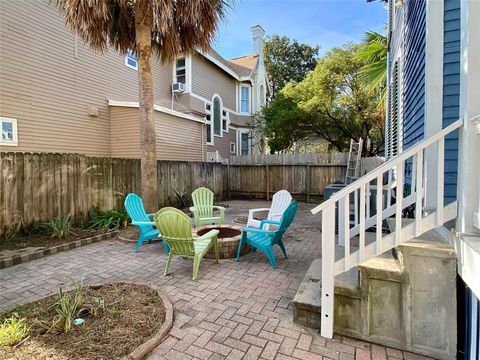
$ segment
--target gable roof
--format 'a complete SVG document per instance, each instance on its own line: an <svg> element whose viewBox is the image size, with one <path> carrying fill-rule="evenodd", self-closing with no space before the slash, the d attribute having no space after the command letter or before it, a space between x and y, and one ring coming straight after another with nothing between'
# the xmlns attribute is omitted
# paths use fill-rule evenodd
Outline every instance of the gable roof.
<svg viewBox="0 0 480 360"><path fill-rule="evenodd" d="M226 72L238 80L243 81L249 80L253 70L258 62L258 55L249 55L227 60L212 48L210 48L208 52L197 51L202 55L209 60Z"/></svg>

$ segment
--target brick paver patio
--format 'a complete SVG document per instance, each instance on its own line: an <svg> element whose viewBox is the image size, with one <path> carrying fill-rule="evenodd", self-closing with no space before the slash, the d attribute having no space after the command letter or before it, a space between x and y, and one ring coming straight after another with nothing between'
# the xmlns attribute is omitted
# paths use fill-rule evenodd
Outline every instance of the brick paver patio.
<svg viewBox="0 0 480 360"><path fill-rule="evenodd" d="M133 251L134 245L114 240L106 241L50 256L23 264L0 270L0 308L6 308L16 304L23 303L56 290L70 275L79 280L83 275L87 283L107 281L134 281L154 283L162 288L175 306L175 322L170 334L156 350L150 355L149 359L302 359L424 359L417 355L344 337L336 337L332 340L323 339L316 331L293 324L290 302L311 261L320 255L320 223L310 213L311 204L301 204L293 228L289 232L285 243L289 259L284 259L277 248L278 269L272 269L264 256L258 252L244 255L238 263L232 259L222 260L218 265L208 258L202 261L197 282L191 281L192 261L176 257L172 260L171 275L167 277L162 276L167 256L160 244L144 245L136 255ZM267 206L268 202L230 201L226 214L226 221L231 222L239 216L246 216L248 208Z"/></svg>

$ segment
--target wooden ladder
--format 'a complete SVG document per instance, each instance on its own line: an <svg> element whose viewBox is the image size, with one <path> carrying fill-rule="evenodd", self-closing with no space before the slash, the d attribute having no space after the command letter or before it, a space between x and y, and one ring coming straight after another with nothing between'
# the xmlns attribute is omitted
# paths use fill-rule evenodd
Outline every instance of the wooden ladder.
<svg viewBox="0 0 480 360"><path fill-rule="evenodd" d="M351 139L346 173L345 182L347 185L351 183L353 177L358 177L360 168L359 166L363 148L363 139L360 137L359 142L355 142Z"/></svg>

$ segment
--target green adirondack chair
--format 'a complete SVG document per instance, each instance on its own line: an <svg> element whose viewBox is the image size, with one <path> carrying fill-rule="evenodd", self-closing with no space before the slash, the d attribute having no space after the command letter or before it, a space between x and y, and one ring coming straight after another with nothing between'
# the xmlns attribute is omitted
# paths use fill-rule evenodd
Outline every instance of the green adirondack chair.
<svg viewBox="0 0 480 360"><path fill-rule="evenodd" d="M168 273L170 263L173 255L178 255L182 256L193 257L193 273L192 280L196 279L198 273L200 262L209 249L213 247L216 263L218 263L219 254L217 238L219 230L212 230L200 237L193 237L191 219L183 212L175 208L169 207L165 207L156 213L155 220L157 227L160 231L170 250L164 273L165 277Z"/></svg>
<svg viewBox="0 0 480 360"><path fill-rule="evenodd" d="M280 221L270 220L262 220L260 224L260 228L244 228L242 232L242 237L238 245L237 256L236 260L239 261L240 257L240 250L244 243L246 243L252 247L254 251L257 249L265 253L272 267L276 269L277 265L273 249L273 245L277 244L281 249L286 259L287 257L286 250L282 240L283 235L292 223L296 213L298 205L296 201L292 201L283 214ZM275 226L276 230L264 230L264 226L268 224Z"/></svg>
<svg viewBox="0 0 480 360"><path fill-rule="evenodd" d="M224 214L225 208L220 206L214 206L213 203L214 197L214 193L206 187L201 187L192 192L192 198L194 206L189 208L193 213L196 227L209 224L224 224ZM213 211L214 209L219 210L219 214L216 216L214 216Z"/></svg>

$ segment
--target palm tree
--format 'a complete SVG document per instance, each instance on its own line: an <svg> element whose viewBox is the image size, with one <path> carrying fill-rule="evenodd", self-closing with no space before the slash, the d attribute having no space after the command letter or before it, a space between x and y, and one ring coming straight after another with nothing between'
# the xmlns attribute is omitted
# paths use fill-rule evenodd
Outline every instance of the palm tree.
<svg viewBox="0 0 480 360"><path fill-rule="evenodd" d="M139 89L139 107L141 158L141 192L147 208L151 210L157 209L158 202L157 161L155 142L153 86L151 62L152 52L163 62L172 62L178 53L190 53L197 49L208 50L220 21L224 17L228 4L226 0L65 0L55 0L58 8L64 16L67 27L97 51L104 52L110 47L124 55L133 50L137 57Z"/></svg>
<svg viewBox="0 0 480 360"><path fill-rule="evenodd" d="M387 54L388 52L387 37L375 31L367 31L363 41L364 45L363 49L357 54L358 59L362 60L365 64L361 69L361 78L369 87L379 95L379 105L383 110L385 107L387 82Z"/></svg>

